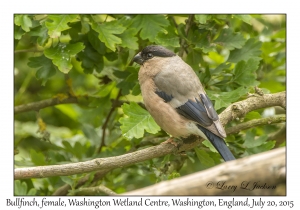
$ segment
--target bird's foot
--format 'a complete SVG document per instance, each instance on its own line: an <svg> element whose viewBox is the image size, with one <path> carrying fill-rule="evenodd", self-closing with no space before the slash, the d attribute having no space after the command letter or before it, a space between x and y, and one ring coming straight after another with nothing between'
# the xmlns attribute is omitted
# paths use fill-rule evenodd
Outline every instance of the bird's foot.
<svg viewBox="0 0 300 210"><path fill-rule="evenodd" d="M174 141L172 137L167 140L161 143L164 144L169 144L167 143L174 145L176 147L179 145Z"/></svg>

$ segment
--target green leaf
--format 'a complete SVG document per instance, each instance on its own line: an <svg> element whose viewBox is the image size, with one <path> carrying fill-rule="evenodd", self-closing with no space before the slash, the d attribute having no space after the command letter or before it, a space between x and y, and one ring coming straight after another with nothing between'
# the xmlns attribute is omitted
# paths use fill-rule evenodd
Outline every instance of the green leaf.
<svg viewBox="0 0 300 210"><path fill-rule="evenodd" d="M159 32L163 31L164 33L166 27L170 24L164 15L137 15L133 20L133 22L131 26L132 28L136 28L137 30L141 30L140 33L140 37L144 40L149 39L150 42L155 42L155 38Z"/></svg>
<svg viewBox="0 0 300 210"><path fill-rule="evenodd" d="M199 65L200 63L203 58L202 59L202 54L196 50L194 50L189 53L188 54L186 60L186 62L193 68L191 69L197 70L201 67Z"/></svg>
<svg viewBox="0 0 300 210"><path fill-rule="evenodd" d="M208 21L206 20L210 20L212 16L210 15L195 15L195 20L201 24L204 24Z"/></svg>
<svg viewBox="0 0 300 210"><path fill-rule="evenodd" d="M211 69L211 74L213 74L217 75L223 71L225 70L223 69L229 69L231 65L229 64L231 63L224 63L226 62L222 63L214 69Z"/></svg>
<svg viewBox="0 0 300 210"><path fill-rule="evenodd" d="M155 122L151 115L144 109L140 107L137 103L133 102L129 103L131 104L123 104L122 107L125 116L121 118L120 118L119 122L122 124L120 128L121 128L123 136L127 138L128 139L136 138L140 138L144 136L144 130L145 130L150 133L155 134L160 130L160 128Z"/></svg>
<svg viewBox="0 0 300 210"><path fill-rule="evenodd" d="M202 144L209 148L212 152L218 153L218 152L209 140L207 140L207 139L203 141Z"/></svg>
<svg viewBox="0 0 300 210"><path fill-rule="evenodd" d="M96 95L100 97L104 97L111 93L111 92L115 87L116 86L115 82L110 82L110 83L103 85L100 87L98 92L93 95Z"/></svg>
<svg viewBox="0 0 300 210"><path fill-rule="evenodd" d="M174 28L171 26L170 26L166 29L168 31L164 32L159 32L155 39L155 42L159 44L159 45L166 46L176 47L180 47L179 40L179 39L178 35L174 32Z"/></svg>
<svg viewBox="0 0 300 210"><path fill-rule="evenodd" d="M103 70L104 66L103 56L90 45L92 44L87 43L85 48L83 52L82 50L77 56L81 62L81 65L84 70L85 74L89 74L93 73L93 70L97 70L95 71L100 72Z"/></svg>
<svg viewBox="0 0 300 210"><path fill-rule="evenodd" d="M207 53L211 51L213 51L214 48L211 46L210 41L210 35L211 37L210 31L195 29L190 31L188 35L188 39L192 42L191 43L195 45L195 49L199 48L200 49L205 53Z"/></svg>
<svg viewBox="0 0 300 210"><path fill-rule="evenodd" d="M217 110L223 107L225 107L229 106L232 102L236 102L241 96L245 95L248 91L248 89L244 87L240 87L235 90L228 92L217 92L208 90L206 91L208 95L211 100L215 100L215 103L214 108Z"/></svg>
<svg viewBox="0 0 300 210"><path fill-rule="evenodd" d="M30 18L29 19L28 15L16 15L14 19L14 21L17 26L21 26L21 27L25 32L29 32L31 27L32 27L32 22Z"/></svg>
<svg viewBox="0 0 300 210"><path fill-rule="evenodd" d="M74 152L74 150L71 145L70 142L66 141L62 141L62 143L64 146L65 150L71 153L72 155Z"/></svg>
<svg viewBox="0 0 300 210"><path fill-rule="evenodd" d="M48 29L44 26L40 26L32 29L31 30L28 34L34 37L34 36L38 37L37 40L38 44L42 46L44 46L46 43L49 37L48 34Z"/></svg>
<svg viewBox="0 0 300 210"><path fill-rule="evenodd" d="M240 48L245 44L246 40L240 33L233 33L232 29L225 29L227 28L223 29L218 37L214 42L221 45L230 50L232 50L235 48Z"/></svg>
<svg viewBox="0 0 300 210"><path fill-rule="evenodd" d="M78 42L73 44L68 44L60 43L54 47L49 48L44 51L45 56L51 59L52 59L53 64L57 66L60 71L64 73L68 73L72 68L71 59L75 55L84 49L85 47L82 42Z"/></svg>
<svg viewBox="0 0 300 210"><path fill-rule="evenodd" d="M243 86L248 86L246 87L252 86L256 86L260 83L257 81L256 80L256 70L257 70L259 65L259 61L256 59L252 59L252 58L247 61L241 61L236 64L234 71L233 81Z"/></svg>
<svg viewBox="0 0 300 210"><path fill-rule="evenodd" d="M24 33L25 35L25 32L22 28L22 27L15 25L14 26L14 39L20 40L22 37Z"/></svg>
<svg viewBox="0 0 300 210"><path fill-rule="evenodd" d="M248 39L244 46L240 49L231 50L230 55L227 61L230 62L237 63L242 60L244 60L246 61L250 59L251 58L259 60L261 59L260 54L261 56L261 51L260 49L262 45L262 43L256 39L254 38L252 38Z"/></svg>
<svg viewBox="0 0 300 210"><path fill-rule="evenodd" d="M116 52L109 52L111 53L107 53L104 55L107 60L109 61L113 61L118 59L118 53Z"/></svg>
<svg viewBox="0 0 300 210"><path fill-rule="evenodd" d="M132 89L132 95L135 95L136 96L140 94L141 92L140 88L140 84L138 83L136 83L134 87Z"/></svg>
<svg viewBox="0 0 300 210"><path fill-rule="evenodd" d="M82 130L84 134L91 143L91 144L95 146L96 145L99 143L100 138L95 129L96 128L91 125L92 124L83 123L82 125L82 129L80 130Z"/></svg>
<svg viewBox="0 0 300 210"><path fill-rule="evenodd" d="M85 148L81 143L80 144L77 140L74 146L74 152L73 154L79 159L83 158L82 157L82 154L85 154L86 150L85 152Z"/></svg>
<svg viewBox="0 0 300 210"><path fill-rule="evenodd" d="M132 67L127 67L125 71L121 71L115 70L113 74L117 77L122 79L116 86L122 90L122 95L126 95L130 93L131 89L132 90L132 94L136 95L140 93L139 85L137 81L138 81L138 72L136 68Z"/></svg>
<svg viewBox="0 0 300 210"><path fill-rule="evenodd" d="M15 180L14 185L14 195L17 196L23 196L27 195L27 186L26 182L22 182L19 180Z"/></svg>
<svg viewBox="0 0 300 210"><path fill-rule="evenodd" d="M251 23L252 17L249 15L233 15L233 17L235 17L250 25L253 25Z"/></svg>
<svg viewBox="0 0 300 210"><path fill-rule="evenodd" d="M65 115L69 117L71 119L75 121L78 119L79 114L73 106L72 104L59 104L61 105L56 105L55 108L59 110Z"/></svg>
<svg viewBox="0 0 300 210"><path fill-rule="evenodd" d="M221 64L224 63L224 56L221 55L216 52L212 51L208 53L208 57L217 64Z"/></svg>
<svg viewBox="0 0 300 210"><path fill-rule="evenodd" d="M104 43L100 41L99 37L98 39L99 34L95 31L94 30L90 30L88 34L88 39L91 45L94 49L95 50L100 54L103 55L106 53L106 49L107 49Z"/></svg>
<svg viewBox="0 0 300 210"><path fill-rule="evenodd" d="M255 131L251 130L247 131L245 138L244 146L248 148L252 148L257 147L265 143L268 138L268 136L267 135L258 137L259 138L255 138Z"/></svg>
<svg viewBox="0 0 300 210"><path fill-rule="evenodd" d="M38 152L34 151L36 150L31 149L30 152L31 159L33 163L37 166L42 166L46 165L45 158L45 157L42 153Z"/></svg>
<svg viewBox="0 0 300 210"><path fill-rule="evenodd" d="M202 165L203 165L208 168L214 166L215 164L214 160L212 159L206 151L202 150L197 147L194 148L194 149L198 158Z"/></svg>
<svg viewBox="0 0 300 210"><path fill-rule="evenodd" d="M267 134L261 135L263 136L256 137L257 129L250 129L252 130L248 130L245 137L244 147L246 147L246 149L245 154L248 155L260 153L265 151L269 151L270 149L274 148L276 141L267 141L268 137L268 135Z"/></svg>
<svg viewBox="0 0 300 210"><path fill-rule="evenodd" d="M37 194L37 190L35 188L31 188L27 194L29 196L35 196Z"/></svg>
<svg viewBox="0 0 300 210"><path fill-rule="evenodd" d="M42 55L38 57L30 57L27 65L32 68L39 68L36 73L36 75L37 79L41 79L42 81L42 85L45 85L48 79L56 73L56 68L53 64L51 60L47 58L43 55Z"/></svg>
<svg viewBox="0 0 300 210"><path fill-rule="evenodd" d="M71 186L71 188L74 182L70 177L66 176L60 176L61 180L65 183Z"/></svg>
<svg viewBox="0 0 300 210"><path fill-rule="evenodd" d="M121 25L120 24L118 21L105 22L100 24L93 21L92 24L92 29L99 33L98 37L106 46L107 47L113 51L117 50L116 49L116 44L121 44L122 42L122 41L118 36L117 38L116 34L120 34L124 32L127 29Z"/></svg>
<svg viewBox="0 0 300 210"><path fill-rule="evenodd" d="M258 112L253 111L248 113L247 113L245 117L243 118L246 120L260 119L261 117L260 113Z"/></svg>
<svg viewBox="0 0 300 210"><path fill-rule="evenodd" d="M79 15L48 15L48 18L45 24L48 29L48 33L51 39L52 38L56 38L61 36L61 32L70 28L71 27L67 24L75 20L78 16Z"/></svg>
<svg viewBox="0 0 300 210"><path fill-rule="evenodd" d="M122 42L121 46L126 48L126 47L130 49L134 49L134 50L138 49L138 42L137 44L138 39L139 38L135 37L136 31L136 29L131 28L129 29L124 31L122 34L118 35L122 40Z"/></svg>

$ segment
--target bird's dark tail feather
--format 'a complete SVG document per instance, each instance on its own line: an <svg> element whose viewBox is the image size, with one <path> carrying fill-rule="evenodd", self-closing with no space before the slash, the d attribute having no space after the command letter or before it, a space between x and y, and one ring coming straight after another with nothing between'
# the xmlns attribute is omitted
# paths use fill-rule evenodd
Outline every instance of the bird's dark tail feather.
<svg viewBox="0 0 300 210"><path fill-rule="evenodd" d="M213 145L220 154L225 161L235 160L235 158L227 146L224 140L218 136L208 130L204 128L199 125L197 125L200 130L206 135L208 139Z"/></svg>

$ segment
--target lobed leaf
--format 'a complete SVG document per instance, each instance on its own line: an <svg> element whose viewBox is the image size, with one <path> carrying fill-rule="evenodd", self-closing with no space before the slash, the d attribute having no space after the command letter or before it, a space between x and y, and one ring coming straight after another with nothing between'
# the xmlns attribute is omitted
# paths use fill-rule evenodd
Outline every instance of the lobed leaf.
<svg viewBox="0 0 300 210"><path fill-rule="evenodd" d="M129 103L131 104L123 104L122 107L125 116L121 118L120 118L119 122L122 124L120 128L121 128L123 136L127 138L128 139L138 138L142 138L144 135L144 131L146 131L150 133L155 134L160 130L160 128L156 123L150 114L144 109L140 107L137 103L133 102Z"/></svg>
<svg viewBox="0 0 300 210"><path fill-rule="evenodd" d="M29 32L31 27L32 27L32 22L30 18L29 19L28 15L16 15L14 19L14 23L18 26L22 26L21 27L25 32Z"/></svg>
<svg viewBox="0 0 300 210"><path fill-rule="evenodd" d="M209 96L209 97L211 100L215 100L214 108L217 110L223 107L225 107L229 106L232 102L236 102L241 96L245 95L248 91L248 89L244 87L240 87L230 92L217 92L208 90L206 91Z"/></svg>
<svg viewBox="0 0 300 210"><path fill-rule="evenodd" d="M133 20L131 27L134 28L136 28L138 31L141 30L140 33L140 37L144 40L149 39L149 41L154 42L155 42L155 39L158 33L166 30L163 28L165 28L170 24L164 15L137 15Z"/></svg>
<svg viewBox="0 0 300 210"><path fill-rule="evenodd" d="M42 80L42 85L45 85L48 79L53 76L56 72L56 68L53 64L52 61L43 55L42 55L38 57L30 57L27 65L32 68L38 68L37 72L36 73L36 78Z"/></svg>
<svg viewBox="0 0 300 210"><path fill-rule="evenodd" d="M45 24L48 30L48 35L49 33L50 38L56 38L61 36L61 32L66 30L70 28L71 27L67 24L69 23L79 17L77 16L79 15L63 15L57 14L59 15L48 15L48 18Z"/></svg>
<svg viewBox="0 0 300 210"><path fill-rule="evenodd" d="M101 23L98 23L94 21L92 23L92 29L99 33L98 37L106 46L107 47L113 51L117 50L116 49L116 44L121 44L122 42L122 41L118 36L117 38L116 34L120 34L124 32L127 29L121 25L120 25L118 21L114 21Z"/></svg>
<svg viewBox="0 0 300 210"><path fill-rule="evenodd" d="M230 50L232 50L236 48L240 48L245 44L246 40L240 33L235 33L230 29L224 28L226 29L223 29L218 37L214 42L221 45Z"/></svg>
<svg viewBox="0 0 300 210"><path fill-rule="evenodd" d="M53 64L57 66L60 71L64 73L68 73L71 69L73 67L71 63L71 58L78 53L84 49L85 47L82 42L78 42L73 44L68 44L60 43L54 47L47 48L44 52L45 56L50 59L52 60Z"/></svg>
<svg viewBox="0 0 300 210"><path fill-rule="evenodd" d="M252 59L252 58L247 61L240 61L235 67L234 72L233 81L239 84L240 85L249 87L258 85L259 83L256 79L256 72L254 72L258 69L259 63L260 62L256 59Z"/></svg>
<svg viewBox="0 0 300 210"><path fill-rule="evenodd" d="M260 49L262 45L262 43L256 39L255 38L252 38L248 39L244 46L240 49L231 50L230 55L227 61L230 62L237 63L242 60L246 61L250 59L250 58L259 60L261 59L260 54L261 56L261 51Z"/></svg>

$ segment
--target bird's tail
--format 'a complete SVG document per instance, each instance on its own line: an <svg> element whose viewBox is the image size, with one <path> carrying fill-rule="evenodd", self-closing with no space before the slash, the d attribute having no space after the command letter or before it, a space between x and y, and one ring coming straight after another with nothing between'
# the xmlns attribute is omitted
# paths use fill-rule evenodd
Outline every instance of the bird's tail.
<svg viewBox="0 0 300 210"><path fill-rule="evenodd" d="M227 146L224 140L218 136L206 129L199 125L197 125L200 130L206 135L208 139L213 145L220 154L225 161L235 160L235 158Z"/></svg>

